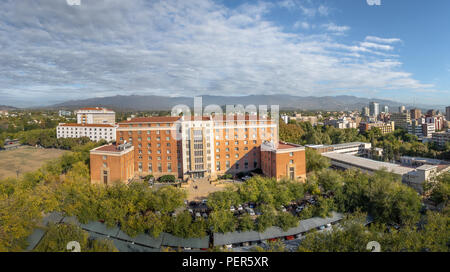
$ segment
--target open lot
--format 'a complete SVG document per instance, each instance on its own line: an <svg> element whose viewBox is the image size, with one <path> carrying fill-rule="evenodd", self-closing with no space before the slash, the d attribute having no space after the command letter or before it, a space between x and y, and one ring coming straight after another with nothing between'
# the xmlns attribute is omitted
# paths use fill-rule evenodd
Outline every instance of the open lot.
<svg viewBox="0 0 450 272"><path fill-rule="evenodd" d="M5 151L0 151L0 179L11 177L17 177L17 175L21 176L25 173L39 169L44 163L50 160L57 158L61 156L68 151L56 149L46 149L36 148L27 146L23 146L16 149Z"/></svg>

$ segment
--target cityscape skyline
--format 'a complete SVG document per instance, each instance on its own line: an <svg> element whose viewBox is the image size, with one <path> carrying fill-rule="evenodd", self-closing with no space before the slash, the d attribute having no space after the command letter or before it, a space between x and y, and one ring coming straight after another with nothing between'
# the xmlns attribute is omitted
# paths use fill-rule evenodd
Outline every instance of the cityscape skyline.
<svg viewBox="0 0 450 272"><path fill-rule="evenodd" d="M202 94L220 95L265 94L287 94L299 96L350 95L369 98L374 97L412 104L416 97L423 105L450 104L449 83L450 62L445 53L446 35L440 35L436 30L450 23L445 11L449 3L442 1L425 4L420 1L382 1L381 5L368 5L365 0L357 0L344 2L293 0L256 2L208 0L188 1L127 1L126 5L119 1L81 1L79 5L69 5L64 1L4 2L0 4L1 48L0 96L4 105L27 106L48 105L72 99L136 94L143 95L191 96Z"/></svg>

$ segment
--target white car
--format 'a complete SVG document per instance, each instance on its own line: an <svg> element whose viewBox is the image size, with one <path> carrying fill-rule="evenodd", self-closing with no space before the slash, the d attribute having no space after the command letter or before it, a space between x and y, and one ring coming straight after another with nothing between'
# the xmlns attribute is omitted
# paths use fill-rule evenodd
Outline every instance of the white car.
<svg viewBox="0 0 450 272"><path fill-rule="evenodd" d="M280 208L282 212L286 212L287 211L285 207L284 206L280 206Z"/></svg>
<svg viewBox="0 0 450 272"><path fill-rule="evenodd" d="M232 248L232 244L229 244L225 245L225 248L230 249Z"/></svg>
<svg viewBox="0 0 450 272"><path fill-rule="evenodd" d="M203 199L202 202L204 204L208 203L207 202L207 199Z"/></svg>
<svg viewBox="0 0 450 272"><path fill-rule="evenodd" d="M238 211L242 211L243 209L242 205L238 205Z"/></svg>
<svg viewBox="0 0 450 272"><path fill-rule="evenodd" d="M194 215L197 217L201 217L201 216L200 212L198 212Z"/></svg>
<svg viewBox="0 0 450 272"><path fill-rule="evenodd" d="M326 226L327 228L331 228L332 226L329 222Z"/></svg>
<svg viewBox="0 0 450 272"><path fill-rule="evenodd" d="M193 210L192 209L188 209L189 214L190 213L193 213Z"/></svg>
<svg viewBox="0 0 450 272"><path fill-rule="evenodd" d="M319 227L320 230L324 230L325 228L325 226L323 225Z"/></svg>
<svg viewBox="0 0 450 272"><path fill-rule="evenodd" d="M231 206L230 209L230 211L234 212L235 211L235 207L233 206Z"/></svg>

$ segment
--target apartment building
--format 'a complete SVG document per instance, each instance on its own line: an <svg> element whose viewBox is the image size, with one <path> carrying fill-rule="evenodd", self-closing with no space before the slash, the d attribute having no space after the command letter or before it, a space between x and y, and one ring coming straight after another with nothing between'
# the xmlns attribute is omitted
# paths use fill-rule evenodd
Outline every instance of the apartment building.
<svg viewBox="0 0 450 272"><path fill-rule="evenodd" d="M67 123L60 123L57 127L57 138L75 138L88 137L92 141L96 141L105 140L109 142L112 142L116 140L116 126L108 124L89 124Z"/></svg>
<svg viewBox="0 0 450 272"><path fill-rule="evenodd" d="M73 138L88 137L92 141L96 141L105 140L109 142L112 142L116 140L116 130L117 126L115 123L115 112L107 109L96 107L98 108L84 108L77 111L77 123L61 123L56 127L57 138Z"/></svg>
<svg viewBox="0 0 450 272"><path fill-rule="evenodd" d="M185 179L209 178L213 179L226 173L235 174L262 168L261 155L261 146L265 141L274 143L275 147L278 147L278 132L277 123L271 120L247 115L242 118L238 116L209 116L185 118L181 117L156 117L134 118L117 124L117 145L129 143L135 148L131 151L134 163L135 175L143 176L151 174L157 177L168 174L174 175L179 178ZM293 166L295 170L294 177L299 177L306 173L305 161L296 153L305 151L295 146L295 151L297 158ZM289 172L278 172L277 178L281 175L289 175ZM91 160L99 160L91 156ZM90 170L99 172L97 168ZM279 163L283 163L280 158Z"/></svg>
<svg viewBox="0 0 450 272"><path fill-rule="evenodd" d="M111 110L104 108L98 107L94 107L96 108L83 108L76 111L77 121L77 123L82 124L111 124L111 125L115 124L115 112Z"/></svg>
<svg viewBox="0 0 450 272"><path fill-rule="evenodd" d="M395 123L391 121L391 122L384 123L386 122L375 122L371 123L365 122L361 122L359 128L361 133L371 130L373 128L378 128L380 129L382 134L392 133L395 129Z"/></svg>
<svg viewBox="0 0 450 272"><path fill-rule="evenodd" d="M407 112L393 113L392 113L389 120L395 122L395 127L398 128L402 128L406 130L408 129L408 125L412 124L411 123L411 119L410 112L406 111Z"/></svg>
<svg viewBox="0 0 450 272"><path fill-rule="evenodd" d="M443 147L447 144L446 143L450 142L450 128L448 131L444 132L437 132L432 134L432 141L438 145L442 147Z"/></svg>

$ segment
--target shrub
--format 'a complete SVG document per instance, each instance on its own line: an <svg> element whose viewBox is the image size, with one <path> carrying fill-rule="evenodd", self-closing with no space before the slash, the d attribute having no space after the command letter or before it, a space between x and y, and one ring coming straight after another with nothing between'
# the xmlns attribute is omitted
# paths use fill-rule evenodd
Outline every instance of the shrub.
<svg viewBox="0 0 450 272"><path fill-rule="evenodd" d="M176 179L174 175L164 175L160 177L159 180L159 181L164 183L167 182L175 182Z"/></svg>

